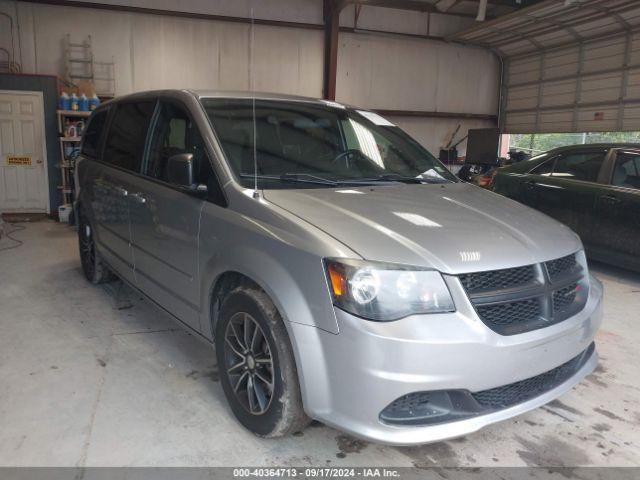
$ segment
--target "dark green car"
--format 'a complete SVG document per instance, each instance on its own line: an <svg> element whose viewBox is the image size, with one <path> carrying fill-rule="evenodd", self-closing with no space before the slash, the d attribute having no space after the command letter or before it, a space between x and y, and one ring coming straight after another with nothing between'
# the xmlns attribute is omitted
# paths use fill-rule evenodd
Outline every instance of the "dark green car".
<svg viewBox="0 0 640 480"><path fill-rule="evenodd" d="M592 144L569 146L552 150L524 162L501 168L496 173L493 184L494 191L541 211L567 225L581 237L590 258L613 264L621 267L640 271L640 144Z"/></svg>

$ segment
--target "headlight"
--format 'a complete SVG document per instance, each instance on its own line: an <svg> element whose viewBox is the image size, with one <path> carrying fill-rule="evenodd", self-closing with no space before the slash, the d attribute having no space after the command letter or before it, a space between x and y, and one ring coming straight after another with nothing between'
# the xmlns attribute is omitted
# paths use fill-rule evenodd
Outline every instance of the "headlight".
<svg viewBox="0 0 640 480"><path fill-rule="evenodd" d="M456 311L450 294L439 272L407 266L347 259L324 259L330 289L334 305L348 312L370 320L383 321L395 320L413 314L441 313Z"/></svg>

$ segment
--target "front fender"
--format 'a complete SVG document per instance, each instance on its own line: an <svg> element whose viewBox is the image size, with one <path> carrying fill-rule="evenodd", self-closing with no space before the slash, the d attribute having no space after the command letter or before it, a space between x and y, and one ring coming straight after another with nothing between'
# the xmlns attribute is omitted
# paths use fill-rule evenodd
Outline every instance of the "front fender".
<svg viewBox="0 0 640 480"><path fill-rule="evenodd" d="M203 209L200 231L200 253L201 319L200 323L202 333L209 338L213 338L210 307L212 291L221 275L227 272L237 272L249 278L256 283L269 295L285 321L319 328L331 333L338 333L338 326L325 275L322 259L328 256L340 256L351 253L341 245L336 246L335 241L299 219L267 204L260 204L250 215L241 213L240 209L224 209L208 205Z"/></svg>
<svg viewBox="0 0 640 480"><path fill-rule="evenodd" d="M331 333L339 333L334 310L331 302L321 259L301 252L288 252L287 265L283 264L282 259L261 250L245 245L237 246L209 259L202 274L203 284L210 286L205 292L206 304L210 305L213 289L218 279L227 272L237 272L249 278L260 286L270 297L285 321L318 327ZM209 311L203 313L205 317L201 323L202 332L212 339L213 333ZM299 286L304 285L304 290Z"/></svg>

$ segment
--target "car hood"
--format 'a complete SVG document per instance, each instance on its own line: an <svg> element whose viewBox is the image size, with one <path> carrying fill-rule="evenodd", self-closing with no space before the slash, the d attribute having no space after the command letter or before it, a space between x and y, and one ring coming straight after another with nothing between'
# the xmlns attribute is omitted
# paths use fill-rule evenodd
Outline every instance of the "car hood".
<svg viewBox="0 0 640 480"><path fill-rule="evenodd" d="M331 188L283 190L268 190L263 193L265 199L299 217L337 239L365 259L435 268L443 272L458 273L505 268L545 261L572 253L582 248L579 238L568 228L547 216L502 196L465 183L414 185L403 184L352 188Z"/></svg>

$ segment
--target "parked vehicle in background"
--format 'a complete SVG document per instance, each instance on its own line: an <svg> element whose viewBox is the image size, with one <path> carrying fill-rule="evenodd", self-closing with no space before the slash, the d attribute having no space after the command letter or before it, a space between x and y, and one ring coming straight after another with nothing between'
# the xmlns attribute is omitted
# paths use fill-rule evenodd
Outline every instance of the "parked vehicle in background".
<svg viewBox="0 0 640 480"><path fill-rule="evenodd" d="M460 436L543 405L569 390L597 366L594 338L602 319L602 285L589 274L580 238L563 225L525 206L457 180L437 159L399 128L373 112L321 100L296 97L171 90L128 95L98 107L88 122L76 170L80 257L85 277L95 284L109 279L114 273L195 332L214 344L223 392L239 422L257 435L272 437L299 431L313 418L363 438L391 444L419 444Z"/></svg>
<svg viewBox="0 0 640 480"><path fill-rule="evenodd" d="M532 158L528 161L499 169L493 180L493 190L543 212L565 224L579 234L586 248L587 254L592 258L622 267L640 271L640 144L592 144L561 147Z"/></svg>
<svg viewBox="0 0 640 480"><path fill-rule="evenodd" d="M470 183L476 185L483 188L490 188L492 184L495 175L499 167L495 166L487 170L486 172L474 175L467 181Z"/></svg>
<svg viewBox="0 0 640 480"><path fill-rule="evenodd" d="M530 155L522 151L516 151L515 149L508 152L509 158L498 157L496 165L481 165L467 164L461 169L457 176L463 180L483 188L491 188L495 176L498 170L502 166L506 166L528 160Z"/></svg>

